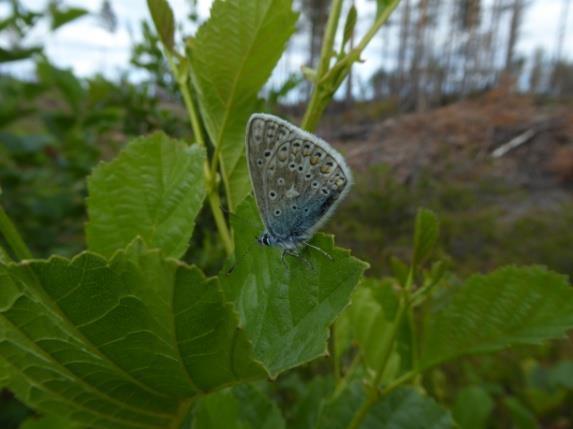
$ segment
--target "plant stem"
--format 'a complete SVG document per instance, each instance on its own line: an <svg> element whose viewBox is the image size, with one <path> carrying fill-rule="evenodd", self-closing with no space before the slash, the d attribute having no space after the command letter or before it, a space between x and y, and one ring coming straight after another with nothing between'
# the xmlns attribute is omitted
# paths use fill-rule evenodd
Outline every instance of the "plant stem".
<svg viewBox="0 0 573 429"><path fill-rule="evenodd" d="M416 376L419 373L416 371L411 371L404 374L390 384L380 392L376 391L374 395L369 396L356 413L347 429L358 429L362 423L367 414L370 409L378 399L378 397L384 395L388 395L397 388Z"/></svg>
<svg viewBox="0 0 573 429"><path fill-rule="evenodd" d="M319 83L323 76L328 72L332 55L334 51L333 47L342 7L342 0L333 0L324 36L320 59L318 69L316 75L316 81L310 101L302 121L301 127L309 131L313 131L316 127L324 109L321 105L326 103L321 102L322 94L321 96L322 89Z"/></svg>
<svg viewBox="0 0 573 429"><path fill-rule="evenodd" d="M333 398L335 398L342 393L348 384L354 372L360 363L361 357L360 353L357 353L353 358L353 359L345 374L337 383L335 390L333 394Z"/></svg>
<svg viewBox="0 0 573 429"><path fill-rule="evenodd" d="M209 165L209 160L206 159L203 167L209 203L217 228L218 232L228 256L232 256L234 248L232 237L221 208L221 202L217 187L216 178L216 171L212 172ZM199 145L206 149L206 143L202 132L198 113L193 102L189 83L188 74L181 71L175 62L170 52L166 51L166 55L173 74L177 80L189 117L192 127L194 137Z"/></svg>
<svg viewBox="0 0 573 429"><path fill-rule="evenodd" d="M353 62L358 60L362 52L378 31L386 22L401 0L393 0L382 12L359 42L357 46L336 62L332 68L329 68L333 50L334 37L341 10L341 0L333 0L332 7L325 35L321 58L316 76L315 85L310 101L302 121L301 127L309 131L314 131L327 105L342 82L347 75Z"/></svg>
<svg viewBox="0 0 573 429"><path fill-rule="evenodd" d="M381 364L378 368L372 383L367 397L355 414L348 428L351 429L358 429L362 423L372 405L377 401L380 395L379 385L385 370L391 354L397 332L402 320L406 307L406 303L402 298L401 300L397 315L394 323L389 334L385 339L385 343L383 345L383 354Z"/></svg>
<svg viewBox="0 0 573 429"><path fill-rule="evenodd" d="M192 406L195 401L196 397L192 397L194 398L185 399L181 402L177 410L177 413L169 429L180 429L182 426L185 420L188 416L190 410Z"/></svg>
<svg viewBox="0 0 573 429"><path fill-rule="evenodd" d="M393 0L390 4L386 6L380 15L376 20L372 26L363 37L354 50L361 53L383 25L384 25L394 10L397 6L401 0Z"/></svg>
<svg viewBox="0 0 573 429"><path fill-rule="evenodd" d="M340 357L337 352L336 341L336 324L332 324L330 328L330 339L329 344L330 352L333 362L333 370L335 378L337 384L341 381L341 376Z"/></svg>
<svg viewBox="0 0 573 429"><path fill-rule="evenodd" d="M402 323L405 314L410 312L409 292L413 282L413 269L411 267L406 283L403 288L398 310L393 324L388 335L384 337L382 348L383 352L381 362L376 372L367 397L355 414L347 429L358 429L366 416L371 407L379 398L381 394L379 388L380 383L390 358L393 348L398 330ZM390 384L382 393L386 394L414 376L407 373L408 377L402 376Z"/></svg>
<svg viewBox="0 0 573 429"><path fill-rule="evenodd" d="M223 242L227 255L229 256L233 255L234 250L234 246L232 237L221 208L221 204L220 197L216 189L212 189L209 193L208 197L210 205L211 210L218 229L219 234Z"/></svg>
<svg viewBox="0 0 573 429"><path fill-rule="evenodd" d="M13 253L19 260L28 259L32 259L33 257L31 252L20 235L15 226L1 205L0 208L0 232L5 238Z"/></svg>
<svg viewBox="0 0 573 429"><path fill-rule="evenodd" d="M403 299L401 299L396 317L388 335L384 337L384 342L382 346L383 353L380 366L378 368L372 383L376 390L377 389L386 368L392 352L395 339L405 313L407 309L407 302Z"/></svg>

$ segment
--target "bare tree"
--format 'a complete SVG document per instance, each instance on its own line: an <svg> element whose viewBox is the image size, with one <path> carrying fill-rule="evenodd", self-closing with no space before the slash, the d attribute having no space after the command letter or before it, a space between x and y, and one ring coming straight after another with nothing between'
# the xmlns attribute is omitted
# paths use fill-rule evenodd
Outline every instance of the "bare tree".
<svg viewBox="0 0 573 429"><path fill-rule="evenodd" d="M411 10L411 0L404 0L402 8L402 14L399 33L399 41L397 65L397 76L396 83L397 83L395 92L400 99L406 80L406 66L407 52L409 45Z"/></svg>
<svg viewBox="0 0 573 429"><path fill-rule="evenodd" d="M319 59L322 39L324 32L328 14L328 8L329 2L326 0L302 0L301 4L303 12L306 16L310 26L309 37L309 47L310 45L308 64L309 67L314 67Z"/></svg>
<svg viewBox="0 0 573 429"><path fill-rule="evenodd" d="M424 80L424 70L425 50L426 46L425 39L428 22L428 10L429 0L419 0L417 10L417 19L414 31L414 48L411 65L410 76L412 83L412 97L417 111L425 110L427 102L425 95Z"/></svg>
<svg viewBox="0 0 573 429"><path fill-rule="evenodd" d="M511 15L509 33L506 55L505 66L505 70L510 73L514 73L516 64L515 53L515 48L519 38L519 34L522 22L524 7L524 0L513 0L513 3L510 7Z"/></svg>
<svg viewBox="0 0 573 429"><path fill-rule="evenodd" d="M565 37L567 30L567 26L569 13L571 4L571 0L563 0L563 4L562 11L560 15L561 17L560 24L558 28L556 47L555 61L558 62L562 60Z"/></svg>

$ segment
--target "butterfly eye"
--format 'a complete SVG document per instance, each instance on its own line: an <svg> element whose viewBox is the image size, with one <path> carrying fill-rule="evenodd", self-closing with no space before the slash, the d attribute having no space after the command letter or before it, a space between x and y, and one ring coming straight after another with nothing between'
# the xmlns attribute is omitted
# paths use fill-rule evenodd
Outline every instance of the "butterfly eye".
<svg viewBox="0 0 573 429"><path fill-rule="evenodd" d="M274 215L277 216L278 216L282 213L280 209L276 209L274 212Z"/></svg>

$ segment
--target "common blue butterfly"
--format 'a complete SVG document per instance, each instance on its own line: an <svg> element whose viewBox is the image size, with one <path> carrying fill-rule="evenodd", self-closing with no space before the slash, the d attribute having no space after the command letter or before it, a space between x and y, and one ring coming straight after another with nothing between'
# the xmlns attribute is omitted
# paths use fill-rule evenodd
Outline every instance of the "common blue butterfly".
<svg viewBox="0 0 573 429"><path fill-rule="evenodd" d="M246 147L249 172L258 208L266 230L257 239L260 244L283 248L283 255L298 255L300 249L305 246L313 247L325 254L322 250L308 243L316 231L333 213L338 205L348 193L352 184L352 174L343 157L326 142L278 117L269 114L257 113L252 115L247 125L246 138Z"/></svg>

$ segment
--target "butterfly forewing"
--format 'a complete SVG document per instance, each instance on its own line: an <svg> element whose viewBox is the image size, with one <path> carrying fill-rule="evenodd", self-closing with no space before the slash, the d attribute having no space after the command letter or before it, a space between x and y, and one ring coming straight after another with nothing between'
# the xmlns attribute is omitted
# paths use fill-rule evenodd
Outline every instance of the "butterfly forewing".
<svg viewBox="0 0 573 429"><path fill-rule="evenodd" d="M256 114L251 117L247 132L247 146L249 166L253 187L262 218L269 233L279 240L290 239L297 241L303 241L309 239L317 228L326 220L349 190L352 180L350 171L340 154L325 142L281 119L267 114Z"/></svg>

